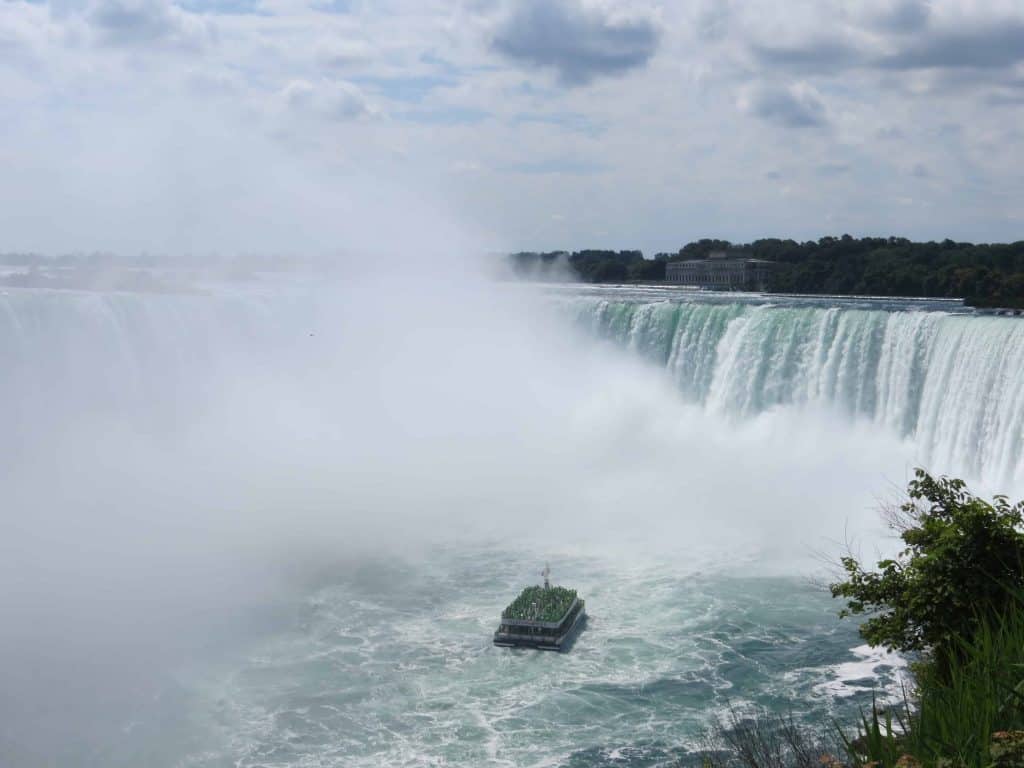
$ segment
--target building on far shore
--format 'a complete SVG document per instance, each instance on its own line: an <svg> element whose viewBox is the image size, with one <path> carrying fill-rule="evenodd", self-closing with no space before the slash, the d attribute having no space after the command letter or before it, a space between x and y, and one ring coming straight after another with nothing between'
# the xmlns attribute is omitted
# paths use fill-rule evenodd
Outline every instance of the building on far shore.
<svg viewBox="0 0 1024 768"><path fill-rule="evenodd" d="M724 251L715 251L709 253L707 258L666 263L665 282L724 291L766 291L771 270L774 266L774 262L752 258L742 253L728 253Z"/></svg>

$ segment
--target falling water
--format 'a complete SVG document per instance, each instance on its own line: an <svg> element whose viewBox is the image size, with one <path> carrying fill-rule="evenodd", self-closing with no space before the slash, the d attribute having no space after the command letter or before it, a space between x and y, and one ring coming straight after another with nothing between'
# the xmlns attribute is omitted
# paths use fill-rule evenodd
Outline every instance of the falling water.
<svg viewBox="0 0 1024 768"><path fill-rule="evenodd" d="M588 296L573 302L580 322L593 333L615 341L665 368L686 398L730 419L748 417L779 406L824 405L856 419L865 419L914 442L923 462L942 471L961 473L989 485L1018 484L1024 476L1024 375L1024 323L1020 319L914 307L886 308L756 303L722 300L641 300Z"/></svg>
<svg viewBox="0 0 1024 768"><path fill-rule="evenodd" d="M286 286L177 295L26 291L0 292L0 471L5 529L0 566L5 585L4 686L0 751L19 764L245 766L440 764L662 766L694 746L712 718L738 704L784 713L812 726L855 716L879 688L899 691L898 660L862 647L854 625L836 620L833 601L807 584L800 553L848 525L862 532L877 485L898 475L909 445L932 466L1014 493L1022 478L1024 323L936 303L789 300L561 287L550 304L587 330L581 338L547 311L531 319L515 302L492 314L471 307L472 291L439 300L416 284L400 293L390 283L324 296ZM493 648L489 637L500 609L551 554L558 580L585 593L591 622L572 654L539 656ZM365 543L393 539L422 544L401 555ZM594 349L593 337L611 341L612 355ZM646 372L622 348L653 364Z"/></svg>
<svg viewBox="0 0 1024 768"><path fill-rule="evenodd" d="M1017 318L975 315L927 305L872 308L859 304L775 304L716 299L621 298L608 292L571 298L578 319L591 333L610 339L664 368L685 398L729 419L746 418L780 406L823 405L858 420L867 420L914 443L922 461L941 471L960 473L991 486L1018 485L1024 478L1024 324ZM14 421L89 407L122 411L131 404L142 407L156 395L180 402L200 396L194 372L236 369L241 362L267 370L307 326L301 304L282 297L243 293L208 296L151 296L124 294L13 292L0 294L0 359L4 372L4 392Z"/></svg>

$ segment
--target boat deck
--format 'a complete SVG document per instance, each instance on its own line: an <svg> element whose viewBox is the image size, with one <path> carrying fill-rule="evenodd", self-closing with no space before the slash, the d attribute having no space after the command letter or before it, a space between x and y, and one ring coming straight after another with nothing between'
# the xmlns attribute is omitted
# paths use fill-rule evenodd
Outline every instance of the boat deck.
<svg viewBox="0 0 1024 768"><path fill-rule="evenodd" d="M493 638L494 645L502 647L522 647L558 651L567 650L571 645L577 631L581 629L586 618L584 601L577 598L558 622L547 622L503 619Z"/></svg>

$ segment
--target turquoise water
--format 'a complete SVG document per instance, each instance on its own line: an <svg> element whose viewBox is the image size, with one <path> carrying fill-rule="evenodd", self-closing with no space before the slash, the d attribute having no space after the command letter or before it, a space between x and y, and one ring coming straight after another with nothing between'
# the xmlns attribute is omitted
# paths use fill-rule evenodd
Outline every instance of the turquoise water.
<svg viewBox="0 0 1024 768"><path fill-rule="evenodd" d="M523 287L443 295L444 285L402 294L390 284L325 296L307 288L172 295L13 291L0 294L0 401L4 539L0 543L6 621L0 633L0 748L19 765L138 766L665 766L699 746L703 732L731 709L789 714L812 727L852 718L876 691L897 692L902 660L862 646L854 625L838 620L811 549L838 552L848 522L855 531L916 457L1011 493L1022 486L1024 321L978 316L950 303L757 297L601 288L546 290L538 302L507 299ZM500 649L490 644L501 610L550 561L556 583L578 589L587 602L588 624L569 654Z"/></svg>
<svg viewBox="0 0 1024 768"><path fill-rule="evenodd" d="M800 720L827 728L833 717L847 717L870 700L870 688L897 687L897 662L883 656L866 660L852 651L859 643L853 626L836 620L834 603L802 578L753 577L672 563L628 564L576 556L557 557L557 576L585 595L590 620L569 654L495 648L489 641L502 607L528 577L517 563L530 555L494 547L473 551L433 551L428 563L372 563L305 598L293 627L259 644L244 661L215 680L201 680L200 720L218 725L208 731L209 747L182 764L200 766L418 766L643 766L666 765L698 746L703 731L732 707L794 714Z"/></svg>
<svg viewBox="0 0 1024 768"><path fill-rule="evenodd" d="M979 315L951 300L850 299L730 294L705 294L666 289L607 289L598 286L558 294L589 332L630 350L661 367L686 399L728 419L744 419L774 408L819 405L913 441L923 463L937 471L956 473L1001 489L1024 486L1024 377L1024 319Z"/></svg>

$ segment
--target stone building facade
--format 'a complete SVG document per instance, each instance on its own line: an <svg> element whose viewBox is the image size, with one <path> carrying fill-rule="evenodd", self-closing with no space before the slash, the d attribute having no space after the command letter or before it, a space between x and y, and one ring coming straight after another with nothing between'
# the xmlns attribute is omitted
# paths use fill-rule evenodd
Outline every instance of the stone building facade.
<svg viewBox="0 0 1024 768"><path fill-rule="evenodd" d="M771 270L774 266L774 262L740 256L731 256L723 252L713 252L705 259L670 262L666 265L666 282L677 284L722 291L763 291L767 290Z"/></svg>

